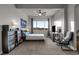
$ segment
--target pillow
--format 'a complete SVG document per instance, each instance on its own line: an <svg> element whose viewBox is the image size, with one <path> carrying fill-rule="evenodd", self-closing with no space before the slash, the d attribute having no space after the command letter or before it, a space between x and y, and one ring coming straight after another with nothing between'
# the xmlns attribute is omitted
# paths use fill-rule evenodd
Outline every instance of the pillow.
<svg viewBox="0 0 79 59"><path fill-rule="evenodd" d="M30 33L31 32L25 32L25 34L27 37Z"/></svg>

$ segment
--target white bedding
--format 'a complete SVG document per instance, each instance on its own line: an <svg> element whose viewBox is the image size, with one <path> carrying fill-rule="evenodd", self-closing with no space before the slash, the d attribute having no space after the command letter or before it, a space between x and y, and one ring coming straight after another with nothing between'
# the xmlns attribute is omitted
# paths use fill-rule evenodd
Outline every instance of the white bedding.
<svg viewBox="0 0 79 59"><path fill-rule="evenodd" d="M26 36L26 40L44 40L44 34L29 34Z"/></svg>

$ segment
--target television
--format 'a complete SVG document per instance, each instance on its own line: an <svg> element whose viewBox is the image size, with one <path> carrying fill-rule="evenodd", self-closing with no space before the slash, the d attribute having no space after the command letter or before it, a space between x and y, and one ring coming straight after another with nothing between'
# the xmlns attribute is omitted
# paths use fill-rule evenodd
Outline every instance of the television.
<svg viewBox="0 0 79 59"><path fill-rule="evenodd" d="M52 32L55 32L56 28L55 30L55 26L52 26Z"/></svg>
<svg viewBox="0 0 79 59"><path fill-rule="evenodd" d="M21 24L21 28L26 28L27 24L27 21L21 18L20 20Z"/></svg>

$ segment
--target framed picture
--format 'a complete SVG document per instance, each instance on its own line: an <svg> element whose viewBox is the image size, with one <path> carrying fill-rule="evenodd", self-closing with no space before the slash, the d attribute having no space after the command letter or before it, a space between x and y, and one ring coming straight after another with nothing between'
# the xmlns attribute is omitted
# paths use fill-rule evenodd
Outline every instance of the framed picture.
<svg viewBox="0 0 79 59"><path fill-rule="evenodd" d="M20 20L21 24L20 22L21 25L21 28L26 28L27 24L27 21L21 18Z"/></svg>

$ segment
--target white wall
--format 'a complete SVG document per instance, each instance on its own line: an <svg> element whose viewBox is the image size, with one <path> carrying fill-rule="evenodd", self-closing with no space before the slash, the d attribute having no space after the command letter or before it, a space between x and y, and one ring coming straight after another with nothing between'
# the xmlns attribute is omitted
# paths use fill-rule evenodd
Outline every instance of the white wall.
<svg viewBox="0 0 79 59"><path fill-rule="evenodd" d="M75 43L74 44L77 48L77 37L76 39L77 35L77 31L79 31L79 5L75 5L74 9L75 7L75 15L74 19L75 23L75 42L74 40Z"/></svg>
<svg viewBox="0 0 79 59"><path fill-rule="evenodd" d="M74 13L74 9L75 5L68 5L67 12L68 10L67 18L68 16L68 30L71 31L71 21L74 21L74 15L75 17Z"/></svg>
<svg viewBox="0 0 79 59"><path fill-rule="evenodd" d="M0 5L0 25L10 25L10 27L12 22L18 23L17 24L16 28L17 27L20 27L20 18L22 18L26 20L27 20L27 16L22 13L19 13L21 12L17 10L14 6L15 5ZM1 37L2 37L0 32L0 52L1 54L2 46L1 48L2 44L2 40ZM12 27L11 26L11 28L12 28Z"/></svg>
<svg viewBox="0 0 79 59"><path fill-rule="evenodd" d="M71 28L71 24L72 20L74 23L74 29L73 27L74 31L74 37L72 43L71 41L70 47L74 50L76 50L76 35L75 28L76 27L75 24L74 20L75 22L74 16L75 18L75 5L68 5L67 10L67 15L68 19L67 17L68 21L67 20L68 24L68 31L69 31L73 30Z"/></svg>
<svg viewBox="0 0 79 59"><path fill-rule="evenodd" d="M22 19L27 21L27 25L26 28L21 28L20 21L19 19L19 24L20 29L24 29L24 30L28 28L28 16L26 15L27 14L22 11L18 9L16 9L18 13L18 18L20 19L21 17Z"/></svg>
<svg viewBox="0 0 79 59"><path fill-rule="evenodd" d="M24 15L17 10L14 5L0 5L0 25L7 24L7 25L11 25L12 20L13 21L17 23L17 24L16 28L17 27L21 26L19 25L20 21L19 23L20 19L21 18L22 18L26 20L27 20L27 16Z"/></svg>
<svg viewBox="0 0 79 59"><path fill-rule="evenodd" d="M53 20L54 20L54 25L56 25L57 26L57 24L55 24L56 21L60 21L61 22L61 29L62 29L62 32L64 34L64 9L61 9L61 10L57 11L57 13L53 16ZM58 22L58 23L60 23ZM59 25L59 24L58 25Z"/></svg>
<svg viewBox="0 0 79 59"><path fill-rule="evenodd" d="M54 21L53 20L53 16L52 16L50 17L49 18L49 22L50 26L49 24L49 31L51 35L53 23Z"/></svg>
<svg viewBox="0 0 79 59"><path fill-rule="evenodd" d="M76 31L79 30L79 5L76 5L75 10L75 29Z"/></svg>

